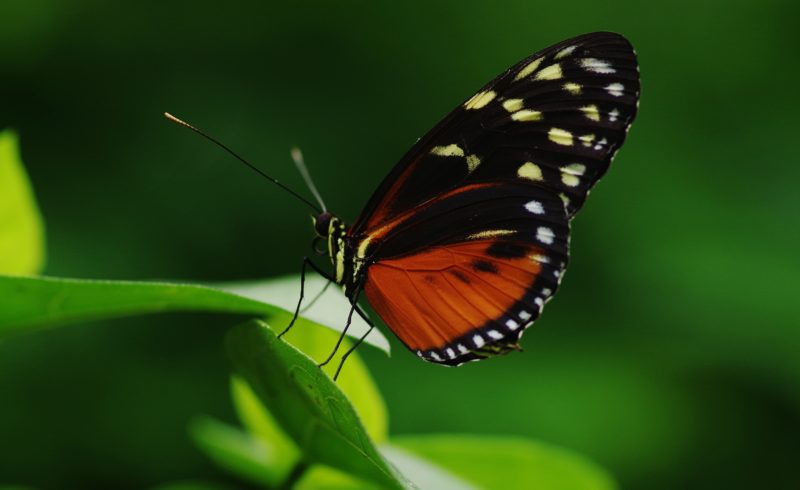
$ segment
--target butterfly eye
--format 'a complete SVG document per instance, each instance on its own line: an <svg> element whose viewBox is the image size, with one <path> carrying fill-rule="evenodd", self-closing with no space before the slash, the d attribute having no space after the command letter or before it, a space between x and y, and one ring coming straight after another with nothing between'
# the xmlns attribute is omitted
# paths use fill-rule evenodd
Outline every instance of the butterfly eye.
<svg viewBox="0 0 800 490"><path fill-rule="evenodd" d="M329 212L324 212L314 218L314 225L315 231L320 238L326 238L329 234L329 227L332 216Z"/></svg>

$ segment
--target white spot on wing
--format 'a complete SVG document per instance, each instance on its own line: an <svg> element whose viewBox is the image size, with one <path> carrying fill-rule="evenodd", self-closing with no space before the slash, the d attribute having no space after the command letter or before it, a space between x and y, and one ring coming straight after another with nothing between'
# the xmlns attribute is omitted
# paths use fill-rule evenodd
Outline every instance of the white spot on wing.
<svg viewBox="0 0 800 490"><path fill-rule="evenodd" d="M472 339L474 344L475 344L476 348L480 348L484 346L485 344L485 339L479 334L475 334Z"/></svg>
<svg viewBox="0 0 800 490"><path fill-rule="evenodd" d="M608 113L610 122L614 122L617 121L618 117L619 117L620 113L618 109L615 108Z"/></svg>
<svg viewBox="0 0 800 490"><path fill-rule="evenodd" d="M606 90L610 95L618 97L624 95L624 85L620 83L617 82L609 84L606 88Z"/></svg>
<svg viewBox="0 0 800 490"><path fill-rule="evenodd" d="M442 358L434 351L430 351L429 355L430 357L431 358L437 361L442 361Z"/></svg>
<svg viewBox="0 0 800 490"><path fill-rule="evenodd" d="M604 149L608 142L606 138L603 138L595 145L593 149L596 150L600 150Z"/></svg>
<svg viewBox="0 0 800 490"><path fill-rule="evenodd" d="M536 239L542 243L547 244L552 244L555 236L553 231L549 227L537 227L536 235Z"/></svg>
<svg viewBox="0 0 800 490"><path fill-rule="evenodd" d="M540 215L545 213L544 207L540 201L532 200L525 204L525 209L532 213Z"/></svg>
<svg viewBox="0 0 800 490"><path fill-rule="evenodd" d="M515 321L512 319L508 319L505 324L509 329L513 331L518 329L520 325Z"/></svg>
<svg viewBox="0 0 800 490"><path fill-rule="evenodd" d="M457 348L461 354L466 354L468 353L468 349L463 345L458 343Z"/></svg>
<svg viewBox="0 0 800 490"><path fill-rule="evenodd" d="M499 340L503 338L502 334L496 330L489 330L487 333L488 336L495 340Z"/></svg>
<svg viewBox="0 0 800 490"><path fill-rule="evenodd" d="M611 65L608 61L596 59L597 58L586 58L581 60L581 66L588 71L597 73L602 74L609 74L617 72Z"/></svg>
<svg viewBox="0 0 800 490"><path fill-rule="evenodd" d="M539 307L540 311L542 307L543 309L544 302L542 298L538 297L537 296L534 300L534 303Z"/></svg>
<svg viewBox="0 0 800 490"><path fill-rule="evenodd" d="M456 357L455 353L453 349L448 347L446 350L446 352L448 356L450 359L454 359Z"/></svg>

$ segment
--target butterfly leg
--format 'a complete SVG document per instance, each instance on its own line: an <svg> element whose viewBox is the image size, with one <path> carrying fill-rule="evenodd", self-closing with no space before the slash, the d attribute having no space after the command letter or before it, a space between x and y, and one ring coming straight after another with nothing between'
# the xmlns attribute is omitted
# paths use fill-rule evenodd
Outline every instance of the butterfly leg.
<svg viewBox="0 0 800 490"><path fill-rule="evenodd" d="M315 264L306 256L303 260L301 271L301 284L299 300L292 319L288 326L278 334L278 338L280 338L286 333L287 333L294 324L299 316L301 305L304 297L305 281L306 269L308 265L323 277L329 281L334 280L330 277ZM311 302L315 302L319 295Z"/></svg>
<svg viewBox="0 0 800 490"><path fill-rule="evenodd" d="M371 332L375 326L373 322L366 317L366 314L361 312L360 307L358 310L363 319L368 323L369 329L359 338L355 344L348 349L342 357L335 373L332 380L336 381L341 371L346 360L349 356L365 339Z"/></svg>
<svg viewBox="0 0 800 490"><path fill-rule="evenodd" d="M344 328L341 333L333 350L325 360L318 365L320 368L328 364L332 359L335 355L339 348L352 322L353 313L358 309L357 301L361 291L359 288L356 292L352 301L352 305L347 318L347 321Z"/></svg>

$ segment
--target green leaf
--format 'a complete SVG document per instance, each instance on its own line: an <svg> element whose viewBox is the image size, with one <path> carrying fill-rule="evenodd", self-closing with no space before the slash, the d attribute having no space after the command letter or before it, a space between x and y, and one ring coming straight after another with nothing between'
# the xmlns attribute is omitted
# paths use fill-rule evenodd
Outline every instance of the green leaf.
<svg viewBox="0 0 800 490"><path fill-rule="evenodd" d="M182 311L200 311L275 317L277 325L289 324L287 319L292 317L284 310L272 305L209 287L189 284L148 282L69 279L45 277L21 277L0 275L0 337L17 332L71 323L152 313ZM364 342L380 347L388 344L380 332L374 330ZM329 321L327 327L340 331L344 325L336 320Z"/></svg>
<svg viewBox="0 0 800 490"><path fill-rule="evenodd" d="M250 321L231 330L227 339L228 352L238 372L250 385L284 430L295 442L310 464L324 464L388 488L409 488L410 484L385 461L372 443L355 411L342 392L325 373L318 369L313 361L283 341L262 321Z"/></svg>
<svg viewBox="0 0 800 490"><path fill-rule="evenodd" d="M231 384L232 398L240 419L249 432L274 450L270 452L267 464L285 477L302 458L297 446L280 427L273 416L243 379L234 375ZM341 372L337 385L343 391L358 413L369 436L376 442L384 442L388 436L388 424L385 404L374 382L360 356L355 352L348 358L346 366ZM296 327L288 332L284 339L317 362L325 358L336 343L338 336L335 332L307 321L299 321ZM335 360L325 368L335 369L336 364ZM342 351L347 348L346 340L341 347ZM332 482L323 478L326 486Z"/></svg>
<svg viewBox="0 0 800 490"><path fill-rule="evenodd" d="M0 132L0 274L34 274L40 272L44 264L45 258L44 229L40 213L37 207L32 189L19 155L17 134L9 130Z"/></svg>
<svg viewBox="0 0 800 490"><path fill-rule="evenodd" d="M372 377L362 359L355 350L348 358L337 380L336 384L344 393L354 407L372 440L379 444L388 439L388 417L385 403ZM338 340L339 334L327 328L321 328L315 324L303 321L291 329L283 338L296 348L319 363L327 358ZM323 368L330 376L334 375L341 357L351 345L351 341L345 340L340 347L337 356ZM288 314L282 321L286 323L289 319Z"/></svg>
<svg viewBox="0 0 800 490"><path fill-rule="evenodd" d="M339 287L332 285L326 288L328 281L317 274L307 274L305 282L305 294L302 313L303 317L323 325L336 324L333 330L341 331L345 323L351 305ZM300 291L300 276L295 274L262 281L235 282L214 284L214 287L245 297L275 305L293 313L296 308ZM359 315L354 314L348 332L352 338L358 338L368 329L368 325ZM388 341L381 333L374 329L367 339L388 353L390 349ZM323 293L315 300L317 293Z"/></svg>
<svg viewBox="0 0 800 490"><path fill-rule="evenodd" d="M286 474L283 469L269 464L276 459L278 449L253 436L237 428L211 418L203 416L196 419L191 422L189 427L190 435L198 447L213 461L221 467L253 483L269 486L273 486L284 480Z"/></svg>
<svg viewBox="0 0 800 490"><path fill-rule="evenodd" d="M240 420L251 436L274 449L268 454L269 459L264 461L277 473L281 475L280 481L284 480L291 470L301 459L301 453L294 441L282 430L271 413L266 409L245 380L237 376L233 376L231 382L232 399Z"/></svg>
<svg viewBox="0 0 800 490"><path fill-rule="evenodd" d="M392 444L424 457L434 462L482 488L554 490L612 490L618 487L607 472L584 457L570 451L523 438L462 435L421 435L394 438Z"/></svg>

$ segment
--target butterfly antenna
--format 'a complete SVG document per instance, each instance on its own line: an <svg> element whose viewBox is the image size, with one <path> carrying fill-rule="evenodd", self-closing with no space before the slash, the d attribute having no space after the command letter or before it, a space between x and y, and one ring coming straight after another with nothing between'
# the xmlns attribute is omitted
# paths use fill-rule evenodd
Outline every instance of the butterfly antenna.
<svg viewBox="0 0 800 490"><path fill-rule="evenodd" d="M295 164L303 178L307 186L317 201L324 212L326 212L327 208L315 184L312 179L305 163L303 155L300 149L296 147L291 149L291 156Z"/></svg>
<svg viewBox="0 0 800 490"><path fill-rule="evenodd" d="M169 113L165 112L164 116L170 121L193 131L215 144L257 173L292 195L313 209L320 215L323 211L314 204L290 188L280 182L276 179L268 175L236 153L228 147L214 138L190 124L174 116ZM316 188L311 191L315 193L315 197L319 198L316 193Z"/></svg>

